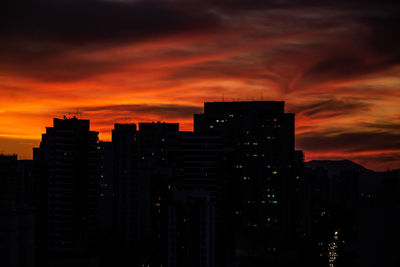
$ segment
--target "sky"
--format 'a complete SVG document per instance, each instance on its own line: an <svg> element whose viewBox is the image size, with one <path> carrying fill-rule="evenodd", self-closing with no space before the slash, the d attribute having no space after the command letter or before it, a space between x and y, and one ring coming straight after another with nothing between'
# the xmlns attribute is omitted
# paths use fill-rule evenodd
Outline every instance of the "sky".
<svg viewBox="0 0 400 267"><path fill-rule="evenodd" d="M372 170L400 169L400 15L400 5L394 1L374 1L338 0L334 1L292 0L201 0L117 0L102 1L98 0L25 1L2 0L0 7L0 153L17 153L22 160L32 158L32 147L37 146L46 127L52 126L52 118L75 115L91 121L91 129L97 131L101 140L109 140L114 123L132 123L158 121L179 122L181 130L193 130L193 113L202 112L203 102L219 101L274 100L285 101L285 109L296 116L296 149L304 150L306 159L350 159Z"/></svg>

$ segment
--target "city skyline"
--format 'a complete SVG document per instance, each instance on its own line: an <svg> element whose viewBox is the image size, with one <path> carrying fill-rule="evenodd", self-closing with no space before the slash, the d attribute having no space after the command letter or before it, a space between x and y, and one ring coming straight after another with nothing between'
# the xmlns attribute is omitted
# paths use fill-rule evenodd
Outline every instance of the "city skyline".
<svg viewBox="0 0 400 267"><path fill-rule="evenodd" d="M396 258L395 250L399 234L399 218L392 212L399 202L399 169L385 172L375 172L349 161L304 161L304 151L294 149L295 121L294 114L285 112L285 103L281 101L249 101L245 102L204 102L204 112L193 116L194 132L180 131L178 123L159 122L115 124L112 130L112 141L99 141L98 132L90 130L90 121L75 117L53 118L53 126L47 126L39 146L33 149L33 160L18 160L16 155L0 155L0 176L2 184L0 198L0 229L1 261L3 266L55 266L59 267L160 266L182 267L289 266L395 266Z"/></svg>
<svg viewBox="0 0 400 267"><path fill-rule="evenodd" d="M30 3L8 1L2 2L0 32L3 37L0 46L0 153L16 153L22 158L31 159L31 149L39 144L40 137L53 118L74 113L91 121L92 129L99 132L100 140L111 140L111 130L114 123L163 121L180 123L182 130L193 130L192 114L202 112L203 102L242 100L281 100L286 102L288 112L296 113L296 149L305 150L306 160L319 159L349 159L375 170L397 169L400 165L400 99L398 18L399 4L394 1L385 2L373 1L366 3L359 1L245 1L139 1L135 0L83 1L68 0L57 3L42 1Z"/></svg>
<svg viewBox="0 0 400 267"><path fill-rule="evenodd" d="M307 150L303 150L296 145L297 150L305 151L304 156L306 161L319 160L350 160L356 163L361 165L366 168L376 171L383 171L390 170L391 168L384 164L381 166L377 167L371 164L366 161L361 161L356 158L353 158L349 153L347 157L345 156L340 157L335 156L331 157L322 157L311 158L307 156ZM0 153L4 154L13 155L17 155L19 159L32 159L32 152L34 148L39 146L40 139L36 140L22 139L17 143L26 146L21 149L17 146L16 148L11 148L15 150L10 152L0 149ZM193 126L194 122L190 123L191 127L190 129L186 129L185 124L183 128L181 122L169 121L135 121L127 119L121 122L114 122L108 130L111 134L114 126L119 124L124 125L128 125L133 124L137 125L145 123L168 123L166 124L174 123L178 125L179 131L186 132L193 132ZM91 120L87 118L82 118L82 113L78 112L72 112L62 116L51 118L51 120L66 119L76 118L81 120L81 119L89 121L91 130L96 132L100 132L91 126ZM223 100L225 101L205 102L203 104L210 103L240 103L263 102L281 102L286 103L283 101L271 101L267 100L243 101L238 100L236 101L227 101ZM103 135L104 139L99 138L99 142L107 142L111 141L111 136ZM394 164L392 169L394 169L398 169L398 165ZM195 117L196 114L203 114L203 112L199 112L197 113L191 114ZM49 128L51 126L46 126L45 129ZM26 154L27 148L29 152ZM22 143L26 141L29 143ZM20 153L17 152L22 152L22 156ZM3 141L0 137L0 141ZM296 115L294 118L296 119ZM296 141L296 134L295 139Z"/></svg>

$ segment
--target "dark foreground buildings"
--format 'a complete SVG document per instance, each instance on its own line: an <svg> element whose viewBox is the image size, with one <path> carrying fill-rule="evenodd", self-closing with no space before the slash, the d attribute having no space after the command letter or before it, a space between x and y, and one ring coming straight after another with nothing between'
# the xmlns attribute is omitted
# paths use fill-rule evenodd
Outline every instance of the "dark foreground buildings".
<svg viewBox="0 0 400 267"><path fill-rule="evenodd" d="M35 245L36 236L35 225L35 211L32 207L30 190L32 189L31 182L31 161L18 161L16 155L0 155L0 266L32 267L35 266L35 258L36 254Z"/></svg>
<svg viewBox="0 0 400 267"><path fill-rule="evenodd" d="M37 175L43 186L41 190L40 222L41 226L39 230L42 238L42 259L50 266L60 266L69 265L86 266L96 260L96 255L92 254L97 237L97 212L99 192L99 155L97 147L98 143L98 133L89 130L89 120L79 120L75 117L70 119L54 119L54 127L46 127L46 134L43 134L39 149L35 151L34 160L40 167L40 171Z"/></svg>
<svg viewBox="0 0 400 267"><path fill-rule="evenodd" d="M204 114L195 114L194 119L194 125L195 133L204 133L220 135L225 146L234 148L231 163L227 170L229 174L228 184L228 191L230 203L229 207L234 225L231 229L234 247L234 255L240 257L250 257L272 262L280 255L285 255L294 237L294 147L294 114L284 113L284 102L262 102L227 102L205 103L204 108Z"/></svg>
<svg viewBox="0 0 400 267"><path fill-rule="evenodd" d="M378 266L381 262L386 266L397 266L393 252L399 239L398 220L393 211L399 208L399 173L395 171L380 175L348 162L303 162L303 152L294 150L294 115L284 112L284 102L253 101L249 102L226 102L204 103L204 113L194 115L194 132L181 132L177 123L161 123L115 124L111 142L98 142L97 132L89 131L89 121L75 118L54 119L54 126L47 128L39 148L34 148L34 161L18 161L16 156L0 156L0 237L2 266L180 266L214 267L231 266Z"/></svg>

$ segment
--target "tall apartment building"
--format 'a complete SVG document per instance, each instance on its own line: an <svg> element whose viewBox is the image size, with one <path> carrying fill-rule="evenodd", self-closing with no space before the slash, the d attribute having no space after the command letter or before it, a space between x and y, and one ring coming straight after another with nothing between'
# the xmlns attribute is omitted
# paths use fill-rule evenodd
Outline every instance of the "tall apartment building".
<svg viewBox="0 0 400 267"><path fill-rule="evenodd" d="M136 124L115 124L112 134L113 166L113 180L114 206L113 227L118 241L124 248L132 247L137 233L135 229L135 222L136 218L135 211L137 204L137 190L136 177L134 173L135 169L136 159L134 153L134 147L136 135Z"/></svg>
<svg viewBox="0 0 400 267"><path fill-rule="evenodd" d="M230 171L229 187L231 204L230 209L234 215L234 225L236 256L275 259L281 250L285 250L294 234L294 203L293 195L294 185L294 114L284 113L284 102L266 101L254 101L250 102L216 102L204 104L204 114L194 114L194 133L207 133L221 136L226 146L231 146L235 150Z"/></svg>
<svg viewBox="0 0 400 267"><path fill-rule="evenodd" d="M229 210L231 203L229 192L230 169L232 156L234 151L233 148L225 145L220 135L207 134L188 132L181 132L180 136L178 149L174 150L177 166L181 171L177 180L177 186L178 192L185 192L189 199L198 199L198 191L204 192L207 196L207 205L212 208L213 217L203 217L209 219L201 221L204 225L199 227L211 227L212 231L212 237L208 245L210 246L209 250L203 250L209 253L205 257L209 260L205 260L198 266L226 266L230 264L228 260L233 253L233 238L231 223L233 218ZM199 231L193 230L197 233Z"/></svg>
<svg viewBox="0 0 400 267"><path fill-rule="evenodd" d="M140 259L138 263L153 266L166 266L167 252L167 218L168 206L172 193L175 189L176 179L180 171L177 167L175 155L172 150L177 147L179 140L179 124L175 123L158 123L139 123L139 129L136 141L137 165L137 179L140 190L138 195L139 199L139 203L138 212L140 216L138 223L138 228L140 232L139 241L141 245L140 250Z"/></svg>
<svg viewBox="0 0 400 267"><path fill-rule="evenodd" d="M54 127L47 127L46 132L42 137L39 150L36 150L34 160L41 163L41 179L45 179L48 183L41 183L46 185L47 197L47 251L52 254L56 253L62 255L75 255L86 253L92 249L96 240L97 225L98 185L99 174L98 153L98 133L89 130L89 120L82 120L74 118L54 119Z"/></svg>
<svg viewBox="0 0 400 267"><path fill-rule="evenodd" d="M215 207L208 191L201 190L190 190L176 191L168 209L168 257L167 266L172 267L182 267L186 266L201 267L214 267L216 262L215 257L217 252L215 248L215 236L216 232L215 225Z"/></svg>

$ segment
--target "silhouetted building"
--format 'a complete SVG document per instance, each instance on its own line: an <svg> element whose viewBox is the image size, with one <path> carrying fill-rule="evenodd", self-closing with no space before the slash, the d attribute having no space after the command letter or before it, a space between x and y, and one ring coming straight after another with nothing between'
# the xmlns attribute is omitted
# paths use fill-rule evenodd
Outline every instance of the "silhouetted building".
<svg viewBox="0 0 400 267"><path fill-rule="evenodd" d="M394 267L399 265L398 251L400 236L400 217L398 213L400 205L400 170L394 170L380 173L374 177L359 177L363 184L363 189L360 193L360 200L358 210L358 217L355 224L356 232L355 255L356 253L358 266L365 266L369 267L378 266L387 266ZM346 243L345 248L349 249Z"/></svg>
<svg viewBox="0 0 400 267"><path fill-rule="evenodd" d="M30 161L18 161L16 155L10 156L0 155L0 248L0 262L1 266L25 267L34 266L35 261L36 247L35 243L36 239L35 230L35 210L33 209L29 200L29 193L25 191L29 189L29 185L31 170Z"/></svg>
<svg viewBox="0 0 400 267"><path fill-rule="evenodd" d="M94 248L97 237L97 220L99 189L99 170L98 133L89 130L89 120L81 120L75 118L54 119L54 127L46 127L46 134L43 134L36 160L42 163L42 171L40 179L47 180L47 249L51 256L48 260L49 265L71 264L79 266L97 261L93 257L87 257Z"/></svg>
<svg viewBox="0 0 400 267"><path fill-rule="evenodd" d="M194 114L194 127L195 133L205 133L220 134L223 138L225 145L235 147L235 153L232 167L230 171L230 186L232 206L231 212L235 214L235 229L231 232L236 234L236 256L243 257L263 258L269 261L274 261L282 251L283 255L293 239L294 229L294 201L293 197L294 185L294 114L284 113L284 102L262 101L254 101L250 102L217 102L204 104L204 114Z"/></svg>
<svg viewBox="0 0 400 267"><path fill-rule="evenodd" d="M187 266L200 267L215 267L215 208L209 192L202 190L194 190L192 191L178 191L174 193L173 201L168 209L168 267L183 267Z"/></svg>
<svg viewBox="0 0 400 267"><path fill-rule="evenodd" d="M190 192L196 193L198 189L207 194L208 201L213 208L212 222L208 222L213 229L213 238L210 242L210 253L213 255L212 260L206 263L217 266L227 266L230 258L234 252L233 241L233 237L231 225L233 220L233 216L230 212L232 200L235 196L229 196L229 185L231 177L230 172L231 163L234 149L225 145L221 136L217 135L188 132L181 132L179 142L179 147L176 151L176 163L181 171L176 183L176 187L184 191L190 198Z"/></svg>
<svg viewBox="0 0 400 267"><path fill-rule="evenodd" d="M168 206L175 184L175 179L179 175L173 150L178 145L179 131L179 124L175 123L161 123L140 123L136 141L137 165L137 179L140 190L138 194L139 200L139 205L138 212L140 215L138 222L140 234L138 241L141 246L137 249L140 251L139 264L154 266L166 265L167 260Z"/></svg>
<svg viewBox="0 0 400 267"><path fill-rule="evenodd" d="M108 142L100 141L99 144L100 161L99 165L100 165L99 169L100 173L99 178L99 194L98 217L98 226L99 234L103 236L110 236L113 228L114 204L115 195L114 188L114 180L113 149L112 142Z"/></svg>
<svg viewBox="0 0 400 267"><path fill-rule="evenodd" d="M138 204L137 199L138 192L136 178L134 173L136 161L134 153L134 147L136 135L136 124L115 124L115 127L112 132L113 166L114 173L113 178L114 206L114 218L113 227L119 243L125 248L132 247L137 235L136 224L137 216L135 213Z"/></svg>
<svg viewBox="0 0 400 267"><path fill-rule="evenodd" d="M18 161L16 156L0 156L0 266L102 266L166 266L170 267L281 266L396 266L395 249L400 237L396 210L399 204L399 171L375 173L349 161L318 161L304 162L304 152L294 150L294 115L284 112L284 102L264 101L245 102L217 102L204 104L204 113L194 115L194 132L180 132L178 123L139 123L138 130L135 124L116 124L112 132L112 142L98 142L97 132L89 131L89 121L75 118L54 119L54 127L47 127L39 147L33 150L34 161Z"/></svg>

